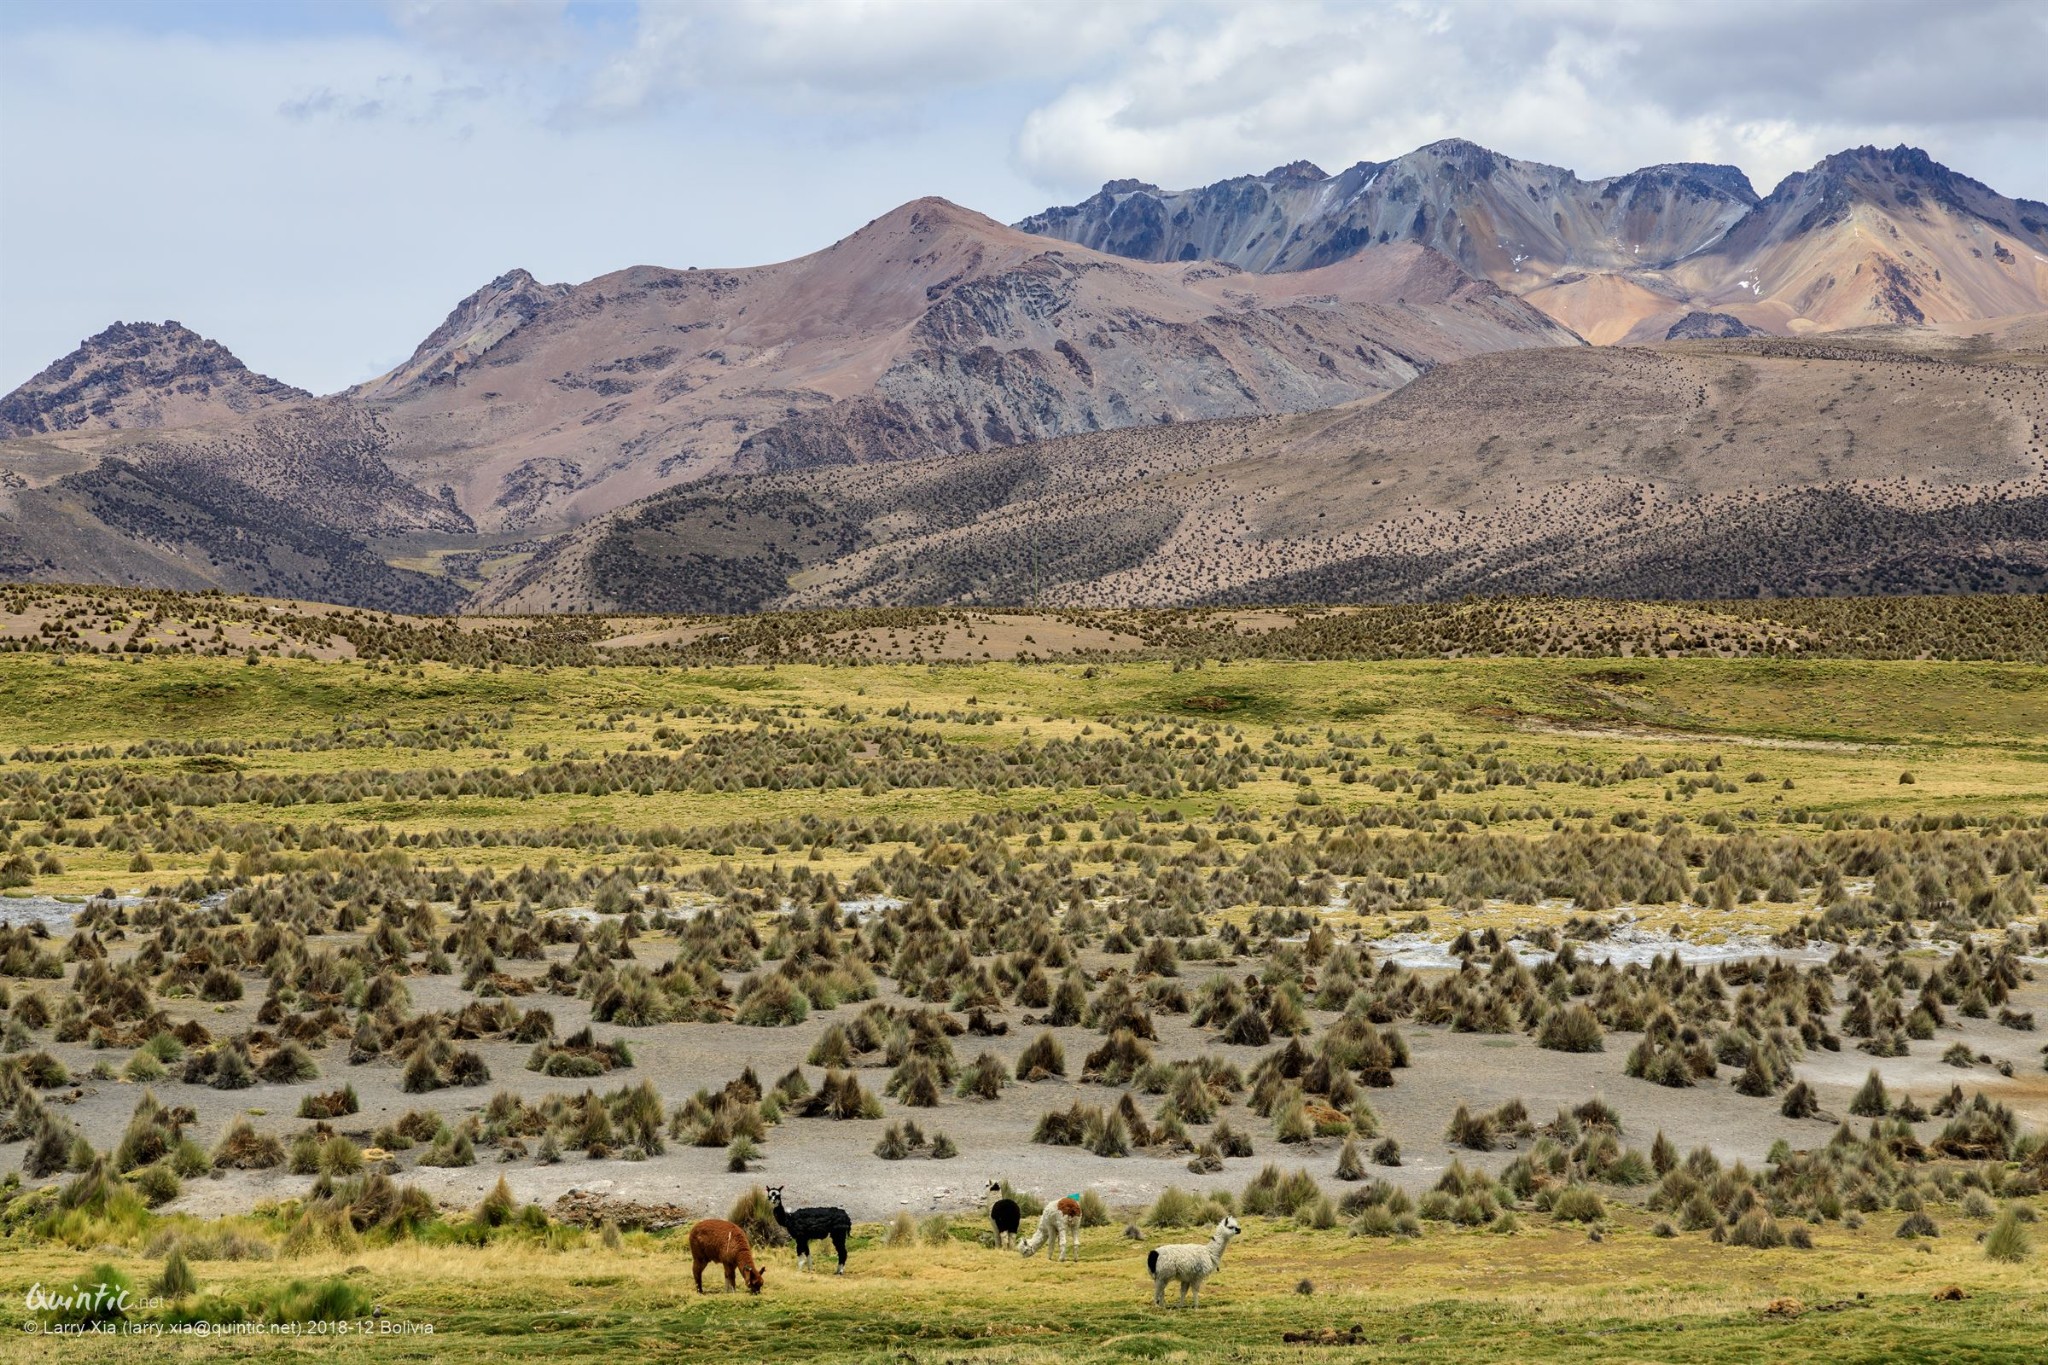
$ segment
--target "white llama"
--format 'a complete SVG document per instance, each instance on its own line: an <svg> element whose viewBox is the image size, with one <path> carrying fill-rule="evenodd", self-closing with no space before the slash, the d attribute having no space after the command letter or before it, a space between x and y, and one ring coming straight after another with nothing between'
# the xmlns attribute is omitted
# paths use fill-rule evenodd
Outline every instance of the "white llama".
<svg viewBox="0 0 2048 1365"><path fill-rule="evenodd" d="M1057 1260L1064 1262L1070 1255L1078 1261L1078 1234L1083 1218L1082 1206L1072 1197L1063 1197L1043 1210L1033 1235L1019 1247L1021 1257L1030 1258L1043 1246L1050 1248L1057 1243ZM1055 1258L1049 1250L1049 1259Z"/></svg>
<svg viewBox="0 0 2048 1365"><path fill-rule="evenodd" d="M1240 1233L1241 1228L1234 1218L1227 1216L1220 1221L1210 1242L1206 1245L1180 1244L1162 1246L1149 1253L1147 1265L1155 1281L1155 1306L1164 1306L1163 1293L1168 1282L1177 1282L1180 1286L1179 1306L1199 1306L1199 1294L1202 1284L1220 1269L1220 1262L1229 1241Z"/></svg>

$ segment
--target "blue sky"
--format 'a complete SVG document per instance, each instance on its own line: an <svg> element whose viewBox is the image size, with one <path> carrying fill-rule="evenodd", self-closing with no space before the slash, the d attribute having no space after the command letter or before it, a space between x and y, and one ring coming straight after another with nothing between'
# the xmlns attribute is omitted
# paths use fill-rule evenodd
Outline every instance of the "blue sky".
<svg viewBox="0 0 2048 1365"><path fill-rule="evenodd" d="M256 369L324 393L400 361L464 294L513 265L549 280L580 280L634 263L744 266L820 248L904 200L935 193L1008 221L1126 174L1180 186L1310 157L1331 170L1454 134L1597 177L1667 160L1734 161L1763 188L1843 145L1908 141L2006 193L2048 199L2048 117L2035 84L2048 63L2048 6L2021 0L1926 5L1898 0L1731 0L1615 6L1600 0L546 0L5 0L0 5L0 390L12 387L111 321L175 318L227 345Z"/></svg>

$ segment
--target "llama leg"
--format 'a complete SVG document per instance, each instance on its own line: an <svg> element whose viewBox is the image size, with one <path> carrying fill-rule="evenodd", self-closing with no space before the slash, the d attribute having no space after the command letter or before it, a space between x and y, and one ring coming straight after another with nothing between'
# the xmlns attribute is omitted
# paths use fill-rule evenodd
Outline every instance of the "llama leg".
<svg viewBox="0 0 2048 1365"><path fill-rule="evenodd" d="M736 1288L736 1262L727 1262L724 1267L725 1276L728 1292L734 1292Z"/></svg>
<svg viewBox="0 0 2048 1365"><path fill-rule="evenodd" d="M698 1294L704 1293L702 1282L702 1274L707 1261L700 1256L693 1258L693 1273Z"/></svg>
<svg viewBox="0 0 2048 1365"><path fill-rule="evenodd" d="M843 1276L846 1259L846 1252L845 1231L835 1230L832 1235L832 1241L836 1252L838 1265L835 1273Z"/></svg>
<svg viewBox="0 0 2048 1365"><path fill-rule="evenodd" d="M1163 1294L1165 1278L1155 1276L1155 1306L1164 1307Z"/></svg>

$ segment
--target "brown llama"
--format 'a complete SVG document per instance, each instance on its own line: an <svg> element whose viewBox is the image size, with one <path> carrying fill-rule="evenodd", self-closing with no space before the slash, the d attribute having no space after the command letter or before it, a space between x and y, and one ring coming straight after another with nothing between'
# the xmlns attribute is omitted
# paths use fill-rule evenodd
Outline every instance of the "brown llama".
<svg viewBox="0 0 2048 1365"><path fill-rule="evenodd" d="M689 1240L697 1292L704 1293L702 1278L706 1265L715 1262L723 1266L728 1292L736 1290L735 1272L743 1273L750 1293L760 1294L766 1273L755 1265L746 1233L737 1224L721 1219L702 1219L692 1227Z"/></svg>

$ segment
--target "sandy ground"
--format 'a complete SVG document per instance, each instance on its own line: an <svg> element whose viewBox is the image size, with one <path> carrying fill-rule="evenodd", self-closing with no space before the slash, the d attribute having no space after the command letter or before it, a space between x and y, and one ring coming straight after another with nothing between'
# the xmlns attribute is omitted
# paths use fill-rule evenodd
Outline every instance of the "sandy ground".
<svg viewBox="0 0 2048 1365"><path fill-rule="evenodd" d="M899 1210L973 1213L990 1178L1048 1197L1091 1188L1113 1207L1148 1204L1165 1185L1238 1188L1268 1162L1309 1169L1334 1194L1338 1140L1288 1147L1239 1102L1220 1114L1255 1139L1255 1156L1228 1161L1223 1173L1194 1177L1180 1155L1137 1153L1119 1160L1029 1142L1040 1113L1076 1101L1113 1107L1121 1091L1067 1080L1012 1085L993 1103L947 1097L937 1109L909 1109L887 1100L884 1120L787 1119L771 1129L754 1172L727 1173L724 1150L678 1147L644 1161L596 1160L571 1152L558 1164L497 1160L494 1149L480 1148L477 1166L455 1169L416 1167L419 1148L400 1156L403 1175L452 1207L474 1203L503 1175L519 1199L550 1203L571 1189L719 1214L756 1182L785 1183L796 1201L841 1204L858 1220L884 1219ZM1775 1100L1737 1096L1727 1067L1718 1082L1679 1091L1625 1077L1622 1066L1636 1035L1609 1034L1602 1054L1570 1055L1540 1050L1526 1035L1473 1035L1402 1023L1414 1059L1392 1088L1366 1092L1385 1133L1399 1140L1405 1164L1374 1171L1411 1190L1428 1187L1454 1157L1498 1171L1515 1153L1452 1152L1441 1136L1458 1103L1485 1110L1519 1097L1538 1122L1598 1094L1620 1110L1626 1142L1646 1149L1660 1129L1684 1150L1705 1143L1724 1158L1760 1163L1779 1137L1801 1148L1824 1143L1834 1120L1784 1120ZM353 1084L363 1109L335 1126L366 1146L374 1129L420 1107L454 1116L481 1110L500 1088L534 1099L593 1083L550 1080L526 1069L524 1044L475 1042L493 1074L488 1086L408 1096L389 1061L350 1066L343 1042L324 1049L318 1081L227 1092L165 1080L152 1085L160 1099L198 1112L192 1135L208 1147L238 1112L287 1139L305 1124L295 1116L301 1096ZM1904 1057L1878 1060L1854 1049L1809 1054L1796 1068L1837 1116L1873 1066L1891 1087L1930 1103L1955 1083L2006 1101L2032 1126L2048 1125L2048 1075L2041 1071L2040 1037L1979 1020L1960 1020ZM596 1090L651 1080L671 1109L700 1087L716 1088L750 1065L767 1085L802 1060L824 1028L865 1008L850 1004L791 1028L765 1029L729 1024L673 1024L638 1030L598 1026L599 1037L626 1036L637 1063L594 1086ZM175 1208L207 1216L247 1209L260 1200L301 1195L313 1179L276 1171L223 1173L189 1182ZM102 1150L117 1142L143 1086L84 1080L50 1095ZM1157 1016L1154 1055L1165 1060L1214 1052L1248 1071L1267 1049L1229 1046L1178 1016ZM871 1151L887 1122L907 1119L953 1138L960 1156L883 1161ZM256 990L229 1007L171 1001L174 1018L199 1018L219 1037L249 1026L261 998ZM986 1048L1009 1065L1038 1033L1013 1006L1008 1037L953 1039L962 1066ZM471 999L451 976L409 978L415 1010L455 1008ZM537 993L517 1002L550 1010L564 1036L588 1023L587 1002ZM2015 1067L2011 1080L1984 1064L1961 1070L1938 1059L1957 1040ZM119 1068L129 1055L72 1044L51 1047L80 1078L102 1056ZM1101 1038L1089 1029L1058 1029L1071 1076ZM2048 985L2025 984L2014 1003L2048 1016ZM872 1066L859 1074L879 1095L889 1072ZM0 1169L19 1166L19 1143L0 1146ZM641 962L650 966L666 953L666 944L642 943ZM1191 996L1208 968L1191 963L1185 981ZM1156 1115L1161 1097L1136 1095L1148 1119ZM1314 1012L1319 1031L1337 1016Z"/></svg>
<svg viewBox="0 0 2048 1365"><path fill-rule="evenodd" d="M1749 748L1834 752L1861 752L1894 746L1845 741L1790 739L1753 736L1714 734L1709 736L1694 732L1645 727L1564 725L1539 718L1525 718L1518 722L1519 728L1533 732L1574 738L1638 740L1648 742L1678 742L1696 744L1709 737L1714 743Z"/></svg>

